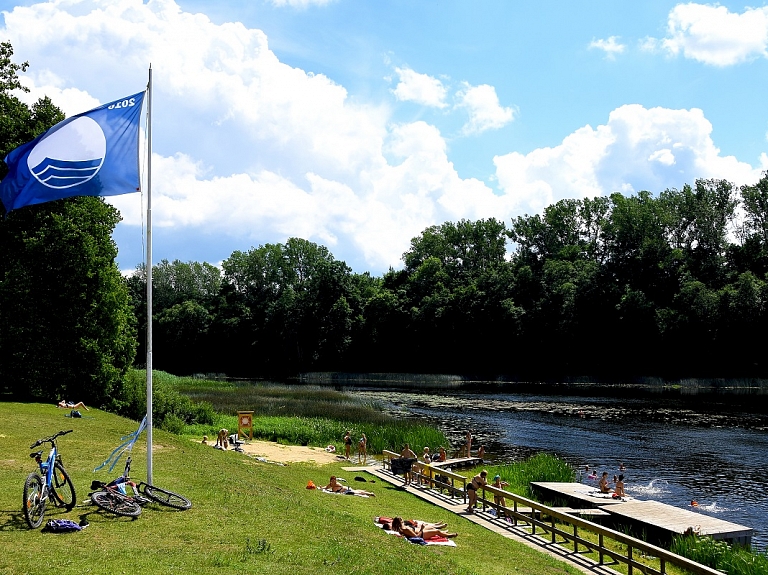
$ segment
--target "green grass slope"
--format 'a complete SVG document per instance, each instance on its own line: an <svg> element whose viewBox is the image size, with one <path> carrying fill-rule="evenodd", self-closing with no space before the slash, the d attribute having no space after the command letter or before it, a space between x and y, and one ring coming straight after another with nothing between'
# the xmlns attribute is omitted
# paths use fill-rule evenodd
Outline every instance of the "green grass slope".
<svg viewBox="0 0 768 575"><path fill-rule="evenodd" d="M330 574L382 574L395 573L492 575L513 573L544 574L573 573L577 571L534 550L494 534L463 519L380 482L365 485L377 494L375 498L335 496L305 489L308 479L322 485L333 472L352 481L354 474L341 471L341 465L318 466L306 464L283 466L260 463L234 452L222 452L161 431L154 431L154 484L187 495L193 502L193 508L182 513L151 505L135 520L108 515L86 504L92 479L109 480L122 471L122 460L113 473L92 471L121 443L120 438L136 429L137 423L98 410L83 411L83 419L66 418L67 411L45 404L0 403L0 573L4 574L177 573L201 575L209 573ZM37 439L72 427L73 433L58 439L64 463L76 486L78 506L69 513L50 506L45 518L87 519L91 525L81 533L55 534L28 529L21 512L23 480L35 467L28 446ZM378 514L447 521L459 534L456 548L414 545L383 533L373 525L372 518ZM134 448L133 478L146 479L146 437L144 433Z"/></svg>

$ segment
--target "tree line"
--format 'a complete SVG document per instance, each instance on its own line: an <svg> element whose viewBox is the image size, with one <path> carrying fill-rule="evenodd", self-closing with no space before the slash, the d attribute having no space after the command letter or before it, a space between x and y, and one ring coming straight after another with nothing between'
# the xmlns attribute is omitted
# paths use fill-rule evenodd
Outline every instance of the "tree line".
<svg viewBox="0 0 768 575"><path fill-rule="evenodd" d="M233 252L220 268L204 262L163 261L153 267L153 367L177 374L220 373L236 376L285 376L307 371L454 373L539 379L575 375L617 378L635 375L729 377L768 376L764 358L768 284L768 172L755 185L737 187L725 180L699 180L678 190L564 200L545 208L541 214L520 216L506 224L496 219L450 222L428 228L412 240L399 268L378 276L354 272L325 247L300 238ZM21 208L0 217L0 391L31 397L82 399L96 405L120 409L127 370L145 358L146 308L146 269L123 278L115 264L117 249L111 235L121 215L100 198L78 197ZM3 156L65 117L47 97L28 107L13 94L25 89L17 77L28 65L12 63L12 45L0 42L0 152ZM8 168L0 163L0 178Z"/></svg>
<svg viewBox="0 0 768 575"><path fill-rule="evenodd" d="M413 240L403 257L403 270L391 269L380 277L354 272L324 247L299 238L232 253L219 269L207 263L164 261L154 267L154 365L175 373L224 372L233 375L283 375L315 370L324 371L460 373L482 376L541 377L588 375L603 377L657 376L744 377L767 375L764 361L768 257L768 173L756 185L737 187L724 180L703 180L655 195L648 192L563 200L545 208L542 214L514 218L508 227L497 219L451 222L428 228ZM139 323L146 322L144 269L127 280Z"/></svg>

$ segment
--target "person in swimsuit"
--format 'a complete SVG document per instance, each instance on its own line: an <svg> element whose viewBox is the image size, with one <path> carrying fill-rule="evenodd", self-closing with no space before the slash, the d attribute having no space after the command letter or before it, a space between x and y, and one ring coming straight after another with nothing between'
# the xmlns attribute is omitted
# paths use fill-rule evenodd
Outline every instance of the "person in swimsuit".
<svg viewBox="0 0 768 575"><path fill-rule="evenodd" d="M607 472L603 472L601 477L599 481L599 489L601 493L609 493L610 490L608 486L608 474Z"/></svg>
<svg viewBox="0 0 768 575"><path fill-rule="evenodd" d="M466 488L469 501L467 511L469 513L474 513L474 508L477 501L477 491L486 485L487 485L487 471L483 470L473 478Z"/></svg>
<svg viewBox="0 0 768 575"><path fill-rule="evenodd" d="M365 463L367 459L367 436L363 433L358 443L358 463Z"/></svg>
<svg viewBox="0 0 768 575"><path fill-rule="evenodd" d="M410 445L406 443L400 455L401 459L412 459L417 460L416 454L411 450ZM410 470L404 474L404 485L408 485L411 483L413 476Z"/></svg>
<svg viewBox="0 0 768 575"><path fill-rule="evenodd" d="M352 431L348 430L345 435L343 440L345 448L345 456L348 461L351 453L352 439L351 432Z"/></svg>
<svg viewBox="0 0 768 575"><path fill-rule="evenodd" d="M401 517L394 517L391 526L391 530L396 532L408 538L419 537L425 540L435 537L453 538L457 536L458 534L454 532L453 533L445 532L439 529L433 527L429 527L425 524L423 524L417 529L412 528L405 524Z"/></svg>
<svg viewBox="0 0 768 575"><path fill-rule="evenodd" d="M626 496L624 489L624 475L620 474L615 484L614 497L620 498Z"/></svg>
<svg viewBox="0 0 768 575"><path fill-rule="evenodd" d="M502 489L510 484L509 483L501 479L500 475L496 474L494 478L494 483L493 481L492 486L498 489ZM506 506L506 502L505 497L496 495L494 495L494 501L497 505Z"/></svg>
<svg viewBox="0 0 768 575"><path fill-rule="evenodd" d="M82 401L76 403L72 402L69 402L65 400L62 400L57 403L57 407L61 408L72 409L78 409L82 407L86 410L89 410Z"/></svg>
<svg viewBox="0 0 768 575"><path fill-rule="evenodd" d="M355 490L337 482L336 476L331 476L329 484L321 488L329 492L351 495L364 495L372 497L375 497L375 493L369 491L363 490Z"/></svg>

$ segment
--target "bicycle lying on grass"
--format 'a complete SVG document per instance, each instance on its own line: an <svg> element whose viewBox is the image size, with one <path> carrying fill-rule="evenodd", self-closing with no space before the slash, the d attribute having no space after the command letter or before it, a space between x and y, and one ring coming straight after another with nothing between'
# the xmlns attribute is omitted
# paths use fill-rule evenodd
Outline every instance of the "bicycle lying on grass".
<svg viewBox="0 0 768 575"><path fill-rule="evenodd" d="M153 502L179 510L188 510L192 505L190 500L183 496L141 481L137 483L130 479L131 456L127 458L123 475L108 483L93 481L90 488L95 490L91 495L91 501L101 509L120 516L135 517L141 514L143 505ZM128 494L129 487L134 494Z"/></svg>
<svg viewBox="0 0 768 575"><path fill-rule="evenodd" d="M50 437L38 440L29 447L33 449L45 443L51 443L51 449L46 460L42 459L42 450L29 454L38 463L39 472L30 473L26 479L23 491L23 515L30 528L35 529L39 527L43 521L48 500L52 499L56 506L65 508L69 512L76 504L76 495L74 486L64 467L56 443L57 438L72 432L73 430L61 431Z"/></svg>

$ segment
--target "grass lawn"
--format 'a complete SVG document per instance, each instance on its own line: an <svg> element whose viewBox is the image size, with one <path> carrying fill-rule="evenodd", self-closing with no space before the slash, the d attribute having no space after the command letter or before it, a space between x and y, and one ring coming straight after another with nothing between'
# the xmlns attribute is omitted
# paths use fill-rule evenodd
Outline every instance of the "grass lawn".
<svg viewBox="0 0 768 575"><path fill-rule="evenodd" d="M487 575L519 572L530 574L578 573L575 569L382 483L366 484L366 488L377 493L375 498L335 496L305 489L308 479L323 485L333 472L352 481L354 474L342 472L340 463L321 467L309 464L278 465L259 463L234 452L221 452L156 429L154 433L154 484L187 495L193 502L193 508L183 513L149 505L137 520L111 516L84 504L92 479L109 480L122 472L122 459L113 473L92 471L121 443L120 438L136 429L138 423L97 410L83 411L83 419L66 418L66 411L47 404L0 403L0 530L0 574L68 573L129 574L158 573L259 573L280 574L361 573L478 574ZM46 511L46 521L51 518L87 519L91 525L81 533L55 534L28 529L21 512L22 490L26 475L35 469L28 446L37 439L71 427L75 432L57 440L65 465L76 486L78 506L69 513L54 507ZM448 522L459 535L456 548L414 545L383 533L373 525L372 518L378 514ZM134 449L133 477L146 478L146 435L142 435Z"/></svg>

